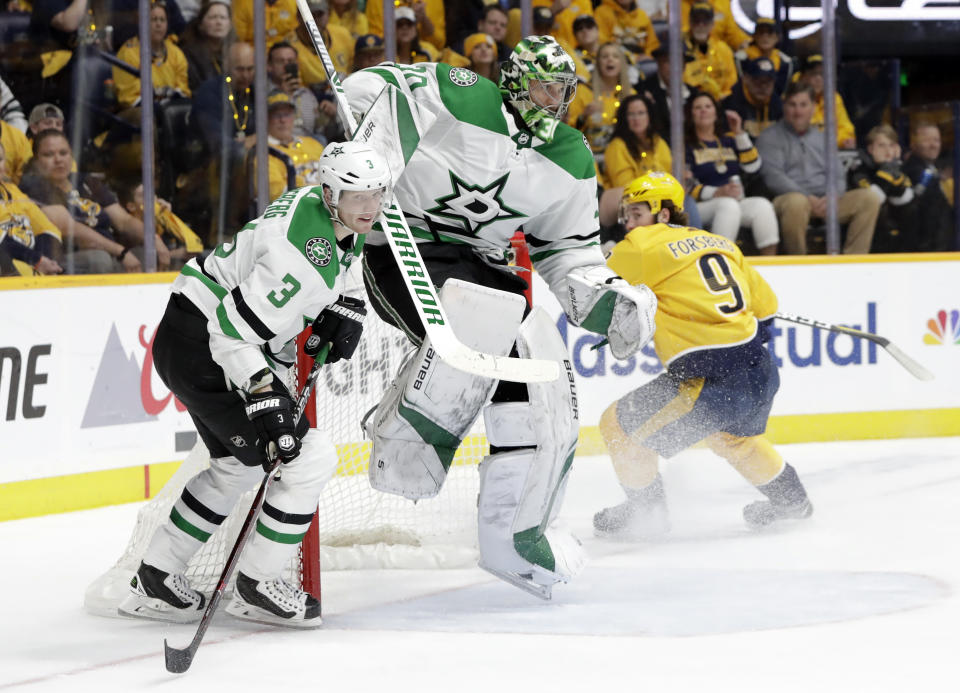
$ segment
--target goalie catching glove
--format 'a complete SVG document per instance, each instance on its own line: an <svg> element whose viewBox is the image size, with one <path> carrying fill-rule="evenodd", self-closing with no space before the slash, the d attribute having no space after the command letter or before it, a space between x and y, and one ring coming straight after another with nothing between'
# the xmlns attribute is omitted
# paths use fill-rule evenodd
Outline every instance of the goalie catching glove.
<svg viewBox="0 0 960 693"><path fill-rule="evenodd" d="M366 315L365 303L361 298L341 296L334 303L324 309L313 322L311 335L304 346L304 351L308 356L315 357L327 342L331 345L325 363L330 364L343 359L350 359L358 346L363 327L363 321Z"/></svg>
<svg viewBox="0 0 960 693"><path fill-rule="evenodd" d="M633 286L604 266L598 266L578 268L567 274L569 306L568 314L573 324L607 337L613 355L619 359L625 359L647 344L655 333L655 315L657 307L657 298L646 285Z"/></svg>

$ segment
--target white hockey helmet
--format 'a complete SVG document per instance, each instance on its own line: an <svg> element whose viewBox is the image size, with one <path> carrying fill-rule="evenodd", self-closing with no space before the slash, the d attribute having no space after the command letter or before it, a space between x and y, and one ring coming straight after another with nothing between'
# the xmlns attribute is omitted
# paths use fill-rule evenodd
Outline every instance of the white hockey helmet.
<svg viewBox="0 0 960 693"><path fill-rule="evenodd" d="M384 157L367 144L353 141L332 143L326 147L318 161L320 168L319 180L322 186L330 191L330 200L324 194L324 201L334 220L341 223L338 214L342 193L349 191L370 191L383 189L379 213L392 197L391 178L390 170Z"/></svg>

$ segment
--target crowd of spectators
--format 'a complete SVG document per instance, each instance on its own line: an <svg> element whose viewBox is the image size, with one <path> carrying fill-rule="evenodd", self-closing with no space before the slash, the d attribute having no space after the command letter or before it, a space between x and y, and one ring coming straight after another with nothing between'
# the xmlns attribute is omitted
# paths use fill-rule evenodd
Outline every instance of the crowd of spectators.
<svg viewBox="0 0 960 693"><path fill-rule="evenodd" d="M837 191L843 253L938 251L952 249L952 182L945 177L940 128L933 122L912 122L908 152L904 154L886 100L877 100L877 72L868 72L850 88L873 99L851 118L843 98L836 93L838 151L826 151L823 134L823 61L819 55L790 56L774 20L758 18L752 37L734 23L728 0L683 0L682 105L671 104L665 4L662 0L534 0L533 31L552 34L574 59L580 84L566 118L582 132L596 159L603 233L617 235L616 205L625 184L648 171L672 169L670 117L675 108L684 114L684 177L692 222L741 243L747 252L805 254L826 214L826 169L831 156L844 160ZM21 60L0 75L0 271L4 274L141 271L145 263L139 128L142 107L137 2L127 0L15 0L0 17L30 24ZM258 100L254 90L253 0L154 0L148 17L157 151L155 223L158 269L174 269L232 236L257 210L256 103L266 104L269 198L317 180L317 159L327 143L344 139L331 89L293 0L266 0L268 94ZM394 12L397 63L443 61L497 81L499 63L520 37L521 14L514 0L397 0ZM375 0L307 0L337 69L344 75L384 61L383 3Z"/></svg>

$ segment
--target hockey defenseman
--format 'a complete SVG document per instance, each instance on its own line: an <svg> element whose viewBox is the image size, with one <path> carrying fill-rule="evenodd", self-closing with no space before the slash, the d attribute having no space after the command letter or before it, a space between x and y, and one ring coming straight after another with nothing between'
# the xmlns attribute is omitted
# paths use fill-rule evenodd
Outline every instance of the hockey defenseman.
<svg viewBox="0 0 960 693"><path fill-rule="evenodd" d="M594 515L597 534L630 540L660 535L670 528L664 489L658 469L658 456L668 458L702 440L713 452L727 460L741 475L768 498L748 504L742 513L748 525L758 529L788 519L806 519L813 508L794 468L785 462L763 434L779 381L776 363L763 345L768 339L767 328L777 309L777 298L767 282L749 265L736 245L717 235L685 225L683 187L669 173L651 172L632 181L623 192L620 215L629 233L613 249L607 264L630 282L647 284L657 296L655 350L667 371L613 403L601 416L600 429L628 500Z"/></svg>
<svg viewBox="0 0 960 693"><path fill-rule="evenodd" d="M417 129L402 136L407 168L395 181L396 196L459 341L486 353L558 361L561 377L553 382L526 385L467 374L443 362L432 349L385 237L375 229L365 251L363 269L369 299L380 317L402 329L418 350L407 360L378 407L365 418L365 430L374 443L369 475L374 488L416 500L438 494L458 446L482 411L491 450L481 464L478 509L480 565L494 575L546 599L555 583L568 581L583 564L582 550L576 538L550 525L561 504L579 430L573 375L565 346L552 320L541 310L528 311L522 293L527 283L507 266L512 234L521 228L532 251L532 261L574 323L606 336L615 355L625 359L652 336L655 297L643 287L631 287L607 268L599 248L596 167L582 134L562 122L578 84L573 61L551 36L529 36L502 62L499 86L469 70L440 63L408 65L383 64L354 73L343 82L351 110L367 114L383 91L397 90Z"/></svg>
<svg viewBox="0 0 960 693"><path fill-rule="evenodd" d="M221 245L209 257L192 259L177 278L152 348L157 370L166 385L185 404L210 455L210 467L189 480L165 524L156 532L131 583L131 591L119 608L122 614L187 623L201 618L205 597L191 587L183 574L190 559L225 519L241 495L261 481L264 468L278 455L283 463L279 478L269 488L255 530L239 559L236 590L226 612L240 618L299 627L320 625L320 602L281 577L311 521L323 486L335 472L337 457L334 445L322 431L309 428L305 417L294 423L294 401L280 377L295 359L295 338L310 321L321 344L331 344L327 364L351 356L358 343L366 310L361 300L341 296L344 272L359 257L365 237L390 195L390 174L384 159L367 145L351 142L329 145L318 160L321 185L293 189L269 204L262 216L247 224L231 243Z"/></svg>

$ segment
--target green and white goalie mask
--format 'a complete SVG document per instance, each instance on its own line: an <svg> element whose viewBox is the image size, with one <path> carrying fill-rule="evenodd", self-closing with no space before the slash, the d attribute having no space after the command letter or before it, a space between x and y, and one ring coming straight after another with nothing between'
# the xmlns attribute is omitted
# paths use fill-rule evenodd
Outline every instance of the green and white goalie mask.
<svg viewBox="0 0 960 693"><path fill-rule="evenodd" d="M548 36L529 36L520 41L510 55L501 64L499 87L502 94L518 111L528 127L539 138L547 142L552 141L558 124L565 120L568 108L576 93L577 81L574 62L554 38Z"/></svg>
<svg viewBox="0 0 960 693"><path fill-rule="evenodd" d="M320 171L319 178L324 190L324 202L330 212L332 219L349 228L348 220L371 216L376 219L392 199L391 175L386 160L370 146L359 142L348 141L330 144L319 157Z"/></svg>

